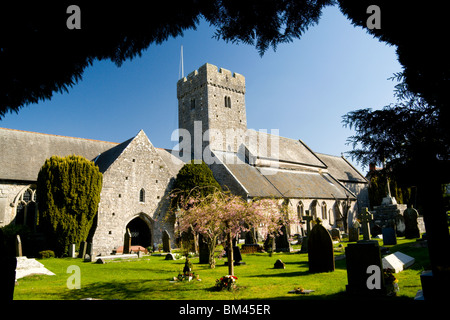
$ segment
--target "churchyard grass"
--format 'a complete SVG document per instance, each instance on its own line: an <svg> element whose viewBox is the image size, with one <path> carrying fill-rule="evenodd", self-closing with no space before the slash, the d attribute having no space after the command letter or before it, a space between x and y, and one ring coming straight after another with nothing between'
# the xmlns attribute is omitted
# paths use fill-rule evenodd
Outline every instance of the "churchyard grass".
<svg viewBox="0 0 450 320"><path fill-rule="evenodd" d="M152 256L140 258L133 261L116 261L105 264L97 264L69 258L53 258L38 260L57 275L53 276L33 275L19 280L15 290L14 299L60 300L89 298L106 299L149 299L153 300L184 299L192 300L267 299L356 299L345 294L347 279L345 259L336 261L336 268L335 272L310 274L308 270L308 255L293 253L256 253L258 254L243 254L243 260L247 264L235 267L238 289L233 292L225 291L218 292L213 289L216 280L227 274L228 267L224 265L225 259L217 260L216 269L210 269L208 265L200 265L197 258L191 258L193 265L193 272L200 275L202 281L180 282L174 283L170 281L182 271L185 260L165 261L163 256ZM391 252L400 251L415 258L416 262L412 267L395 275L399 280L400 291L397 297L384 299L412 299L420 288L420 272L429 267L427 248L414 246L416 241L399 238L396 246L388 246ZM66 272L70 265L79 265L81 273L81 289L67 289L67 281L71 274ZM315 291L308 295L291 294L287 292L299 287ZM276 259L281 259L286 265L286 269L273 269ZM341 252L336 251L334 255L339 256L345 253L341 248ZM344 247L349 243L342 241Z"/></svg>

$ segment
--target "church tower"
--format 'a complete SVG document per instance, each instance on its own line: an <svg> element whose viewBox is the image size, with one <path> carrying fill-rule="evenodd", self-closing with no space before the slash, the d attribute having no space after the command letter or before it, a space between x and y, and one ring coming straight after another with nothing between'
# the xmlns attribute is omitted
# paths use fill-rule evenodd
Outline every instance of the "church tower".
<svg viewBox="0 0 450 320"><path fill-rule="evenodd" d="M177 88L180 148L186 153L188 145L193 159L203 159L205 147L209 146L210 150L237 152L240 145L243 141L247 129L245 103L245 77L241 75L222 68L218 70L216 66L207 63L202 66L177 82Z"/></svg>

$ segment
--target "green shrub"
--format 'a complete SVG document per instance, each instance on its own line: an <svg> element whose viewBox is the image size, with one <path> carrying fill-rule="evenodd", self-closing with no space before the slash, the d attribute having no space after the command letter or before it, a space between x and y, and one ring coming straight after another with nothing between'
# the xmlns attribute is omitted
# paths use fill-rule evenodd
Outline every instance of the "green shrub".
<svg viewBox="0 0 450 320"><path fill-rule="evenodd" d="M54 258L55 256L55 255L54 251L50 250L43 250L45 251L40 251L39 254L40 258L43 259L50 258Z"/></svg>

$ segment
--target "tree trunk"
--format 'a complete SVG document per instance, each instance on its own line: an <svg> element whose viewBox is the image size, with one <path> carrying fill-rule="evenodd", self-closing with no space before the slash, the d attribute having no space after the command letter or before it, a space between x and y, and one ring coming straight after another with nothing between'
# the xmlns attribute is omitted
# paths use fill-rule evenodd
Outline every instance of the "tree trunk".
<svg viewBox="0 0 450 320"><path fill-rule="evenodd" d="M228 260L228 274L234 276L234 259L232 242L232 238L231 231L228 235L227 240L228 254L227 252Z"/></svg>

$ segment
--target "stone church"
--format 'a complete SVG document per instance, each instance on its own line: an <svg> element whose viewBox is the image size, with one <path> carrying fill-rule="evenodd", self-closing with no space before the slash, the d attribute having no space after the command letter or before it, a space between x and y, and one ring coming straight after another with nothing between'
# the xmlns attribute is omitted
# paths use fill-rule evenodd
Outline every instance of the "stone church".
<svg viewBox="0 0 450 320"><path fill-rule="evenodd" d="M267 134L267 130L252 130L247 128L245 96L245 77L207 63L177 82L177 94L179 105L179 144L176 150L157 149L142 130L134 137L122 143L117 143L0 128L0 227L10 224L24 224L36 230L37 207L36 202L36 182L38 173L45 160L53 155L63 156L77 154L95 162L103 174L103 184L97 216L88 240L93 243L94 255L108 255L123 244L126 228L130 229L132 236L132 244L146 247L161 243L162 233L167 231L173 239L174 223L165 219L168 203L167 198L176 175L184 163L193 159L201 159L209 165L217 181L224 187L248 200L260 197L274 197L288 205L292 213L301 217L308 209L314 217L320 217L327 228L344 226L344 212L348 212L345 223L353 221L359 209L368 205L367 180L345 158L314 152L303 141L280 137L275 131ZM291 235L303 233L304 225L296 224L288 227Z"/></svg>

